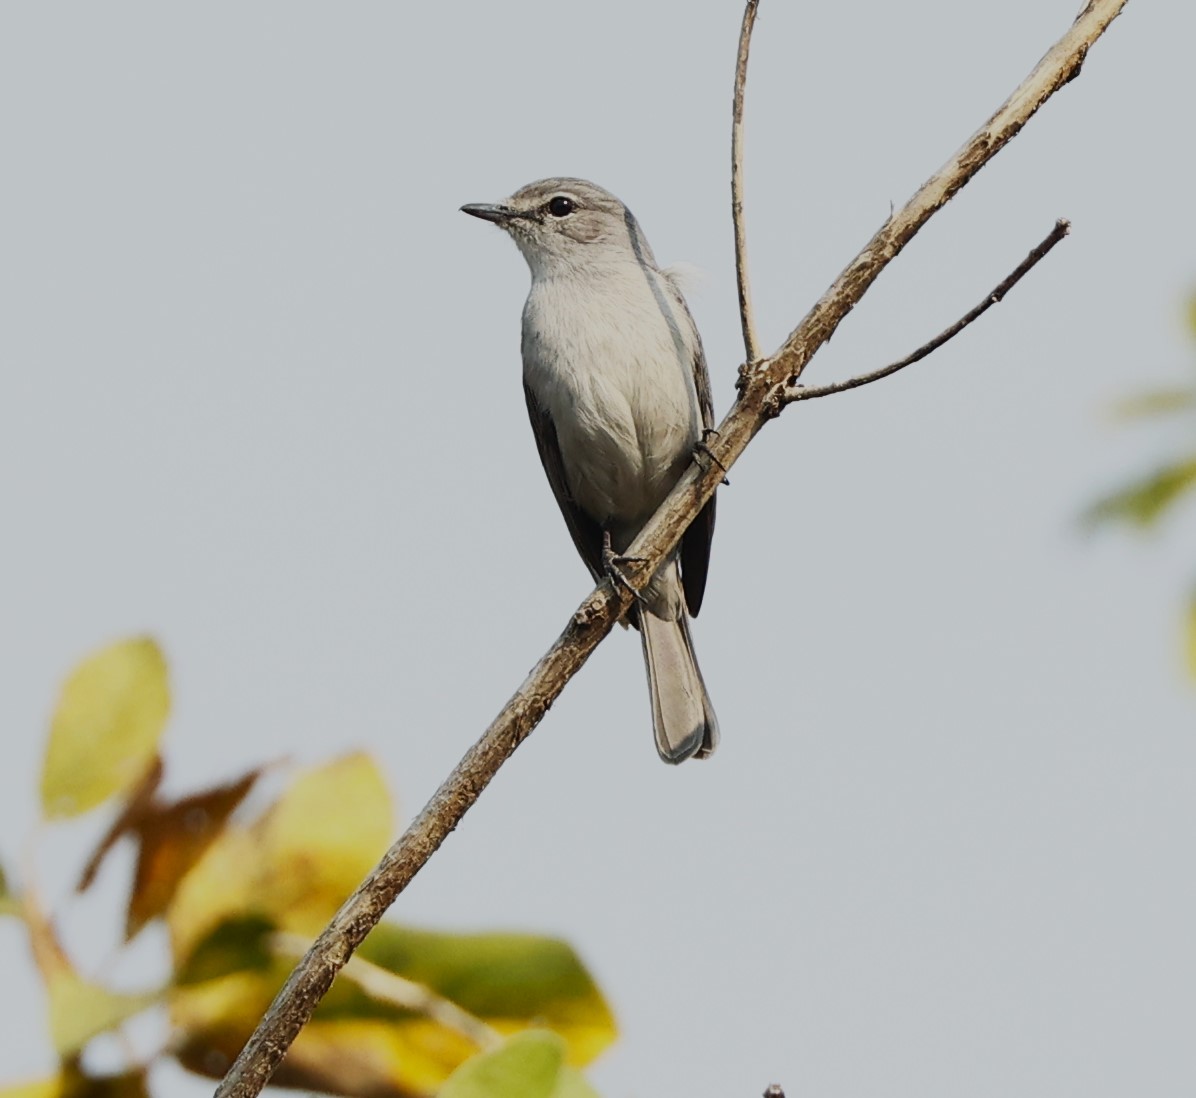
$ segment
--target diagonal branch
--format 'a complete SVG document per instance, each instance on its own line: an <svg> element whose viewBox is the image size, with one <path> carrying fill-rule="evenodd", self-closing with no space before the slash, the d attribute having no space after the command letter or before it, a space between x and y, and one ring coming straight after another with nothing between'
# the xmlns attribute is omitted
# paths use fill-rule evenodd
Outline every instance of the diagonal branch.
<svg viewBox="0 0 1196 1098"><path fill-rule="evenodd" d="M625 570L637 588L652 576L753 437L784 405L784 396L817 351L877 277L924 223L1018 132L1047 99L1078 74L1088 50L1120 12L1128 0L1090 0L1073 25L986 124L885 224L824 294L773 357L741 368L740 396L707 444L716 461L692 464L626 552L631 561ZM626 610L633 596L605 581L584 600L554 644L400 838L345 903L298 964L216 1092L218 1098L251 1098L261 1091L340 970L381 916L455 827L505 761L527 737L568 682Z"/></svg>
<svg viewBox="0 0 1196 1098"><path fill-rule="evenodd" d="M784 404L823 397L856 388L889 376L927 357L961 332L994 305L1000 303L1012 288L1070 232L1070 222L1060 218L1049 235L1033 249L1016 269L1008 276L981 302L953 324L903 359L868 373L838 382L808 389L795 382L784 396Z"/></svg>
<svg viewBox="0 0 1196 1098"><path fill-rule="evenodd" d="M747 363L756 363L760 358L760 348L754 322L747 259L747 250L744 222L743 181L743 124L744 96L751 37L756 17L759 0L747 0L744 13L738 47L733 99L731 187L736 269L740 316Z"/></svg>

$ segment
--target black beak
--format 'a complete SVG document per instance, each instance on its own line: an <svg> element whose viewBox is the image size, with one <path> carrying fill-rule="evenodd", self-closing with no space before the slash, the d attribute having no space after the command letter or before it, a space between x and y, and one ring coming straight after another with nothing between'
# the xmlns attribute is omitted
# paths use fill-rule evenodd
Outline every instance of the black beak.
<svg viewBox="0 0 1196 1098"><path fill-rule="evenodd" d="M513 218L518 216L518 212L506 206L490 204L467 204L460 207L461 211L472 216L495 223L500 225Z"/></svg>

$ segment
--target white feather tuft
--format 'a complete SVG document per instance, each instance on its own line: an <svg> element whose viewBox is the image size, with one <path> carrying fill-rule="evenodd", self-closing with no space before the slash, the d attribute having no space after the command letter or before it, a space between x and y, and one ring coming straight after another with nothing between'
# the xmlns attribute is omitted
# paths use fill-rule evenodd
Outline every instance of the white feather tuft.
<svg viewBox="0 0 1196 1098"><path fill-rule="evenodd" d="M681 295L700 292L708 277L708 272L698 265L684 262L679 262L662 269L661 273Z"/></svg>

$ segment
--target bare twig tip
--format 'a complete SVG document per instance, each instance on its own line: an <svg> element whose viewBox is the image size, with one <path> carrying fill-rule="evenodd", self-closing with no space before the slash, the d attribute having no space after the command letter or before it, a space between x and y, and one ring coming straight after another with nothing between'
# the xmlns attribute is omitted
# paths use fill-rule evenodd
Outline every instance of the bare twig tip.
<svg viewBox="0 0 1196 1098"><path fill-rule="evenodd" d="M743 211L743 126L744 96L751 37L758 6L758 0L747 0L744 12L738 48L733 97L731 186L737 284L745 353L749 362L759 358L759 343L755 328L747 264L747 251Z"/></svg>
<svg viewBox="0 0 1196 1098"><path fill-rule="evenodd" d="M813 399L860 387L888 376L923 359L953 338L982 315L992 306L1001 302L1014 286L1056 246L1069 233L1070 223L1064 219L1058 219L1053 229L999 285L979 304L948 328L903 359L867 374L823 386L806 388L798 384L798 374L790 375L785 381L779 399L781 406L801 400Z"/></svg>

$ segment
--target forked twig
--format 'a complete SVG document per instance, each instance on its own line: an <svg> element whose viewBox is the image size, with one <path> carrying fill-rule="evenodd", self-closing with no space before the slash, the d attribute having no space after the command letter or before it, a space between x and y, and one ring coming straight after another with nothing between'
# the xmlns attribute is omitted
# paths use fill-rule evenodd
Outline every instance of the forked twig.
<svg viewBox="0 0 1196 1098"><path fill-rule="evenodd" d="M747 363L752 364L760 360L760 349L754 322L747 262L747 250L744 223L743 178L743 123L744 95L751 36L755 21L759 0L747 0L742 23L738 48L733 100L731 185L736 269L740 315Z"/></svg>
<svg viewBox="0 0 1196 1098"><path fill-rule="evenodd" d="M451 1001L437 994L428 987L400 976L359 956L352 956L342 970L342 977L354 983L374 999L423 1016L463 1036L481 1049L493 1048L501 1042L501 1035L484 1021ZM303 957L312 943L301 935L285 932L275 932L270 939L273 952L292 956L296 960Z"/></svg>
<svg viewBox="0 0 1196 1098"><path fill-rule="evenodd" d="M807 388L800 385L794 377L790 383L789 390L781 399L784 404L813 399L853 389L887 377L925 358L958 334L1006 296L1011 289L1069 233L1070 221L1059 219L1050 234L1032 250L1017 268L1008 276L980 303L949 327L906 357L877 370L842 381L816 387Z"/></svg>

